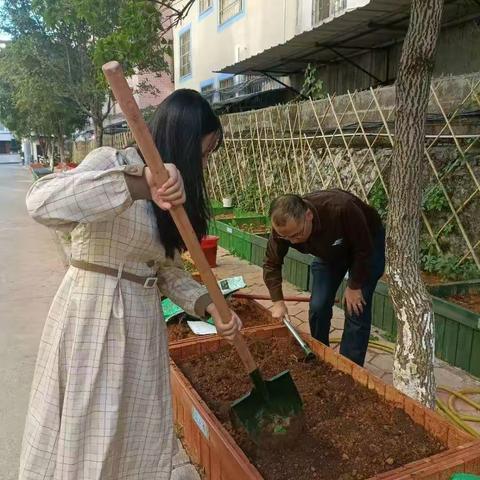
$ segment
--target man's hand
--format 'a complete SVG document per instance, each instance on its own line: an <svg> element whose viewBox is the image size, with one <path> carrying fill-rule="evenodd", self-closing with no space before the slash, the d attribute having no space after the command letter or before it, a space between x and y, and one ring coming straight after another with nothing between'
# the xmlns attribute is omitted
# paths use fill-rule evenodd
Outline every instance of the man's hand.
<svg viewBox="0 0 480 480"><path fill-rule="evenodd" d="M282 300L274 302L273 301L273 306L271 311L272 315L273 318L278 321L282 321L284 317L288 314L288 311L285 302Z"/></svg>
<svg viewBox="0 0 480 480"><path fill-rule="evenodd" d="M344 294L344 303L347 309L348 314L352 315L353 314L360 315L363 311L363 309L366 304L361 289L352 289L349 287L347 287Z"/></svg>

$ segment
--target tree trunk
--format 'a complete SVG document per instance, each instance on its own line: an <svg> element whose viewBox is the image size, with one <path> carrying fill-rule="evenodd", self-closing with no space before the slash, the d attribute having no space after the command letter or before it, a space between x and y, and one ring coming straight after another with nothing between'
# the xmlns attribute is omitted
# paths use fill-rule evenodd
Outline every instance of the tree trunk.
<svg viewBox="0 0 480 480"><path fill-rule="evenodd" d="M419 234L425 140L425 123L436 45L441 23L443 0L413 0L409 28L404 42L396 85L395 145L393 150L387 241L387 271L392 299L398 323L398 335L395 353L393 376L394 386L409 396L434 409L435 404L434 351L434 321L431 300L420 275L419 265L420 255Z"/></svg>
<svg viewBox="0 0 480 480"><path fill-rule="evenodd" d="M58 144L60 158L60 162L65 163L66 158L65 157L65 143L63 135L60 135L57 140Z"/></svg>
<svg viewBox="0 0 480 480"><path fill-rule="evenodd" d="M95 138L95 144L96 148L103 146L103 134L104 132L103 121L94 118L93 120L94 124Z"/></svg>

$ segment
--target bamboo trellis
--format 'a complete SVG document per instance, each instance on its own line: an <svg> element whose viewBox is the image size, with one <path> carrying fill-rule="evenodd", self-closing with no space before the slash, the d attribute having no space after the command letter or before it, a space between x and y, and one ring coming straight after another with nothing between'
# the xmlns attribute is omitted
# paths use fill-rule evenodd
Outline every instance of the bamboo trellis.
<svg viewBox="0 0 480 480"><path fill-rule="evenodd" d="M237 204L266 211L272 198L282 193L293 192L302 194L316 189L339 188L351 191L366 201L370 201L374 185L381 185L387 199L395 193L395 187L389 184L389 166L395 137L392 86L389 93L384 89L348 93L340 97L329 96L318 102L311 101L222 116L225 133L224 148L217 152L212 161L220 175L209 183L212 197L232 196ZM442 197L443 207L436 210L422 209L423 234L429 244L439 253L453 253L459 257L459 263L469 260L480 266L480 74L463 77L436 80L432 85L426 136L424 177L425 193L437 189ZM239 165L229 183L238 187L236 191L226 188L220 174L227 169L228 158L242 151ZM253 184L257 185L255 198L249 204L245 197L245 191L253 188ZM453 91L459 83L463 87Z"/></svg>
<svg viewBox="0 0 480 480"><path fill-rule="evenodd" d="M319 101L308 101L222 116L224 132L224 146L213 155L208 167L207 185L212 198L234 197L234 204L266 213L271 199L280 194L290 192L304 194L315 189L340 188L351 191L364 200L372 202L372 194L380 185L386 200L395 193L395 185L389 185L389 167L395 137L394 126L394 87L386 87L381 89L347 93L339 97L331 96ZM442 207L435 210L422 209L423 239L439 253L453 253L459 258L458 262L472 261L480 269L480 74L436 80L432 83L425 146L424 186L426 194L436 189L442 200ZM132 140L129 132L106 137L105 144L121 148ZM77 143L73 158L82 158L94 146Z"/></svg>

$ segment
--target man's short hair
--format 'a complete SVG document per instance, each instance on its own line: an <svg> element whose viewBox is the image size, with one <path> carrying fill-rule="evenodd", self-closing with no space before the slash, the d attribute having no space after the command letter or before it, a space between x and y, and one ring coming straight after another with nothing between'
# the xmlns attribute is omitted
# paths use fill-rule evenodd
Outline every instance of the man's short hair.
<svg viewBox="0 0 480 480"><path fill-rule="evenodd" d="M285 226L289 219L293 219L296 221L303 219L308 209L308 207L304 200L298 195L292 194L287 194L276 198L271 202L269 213L272 223L281 227Z"/></svg>

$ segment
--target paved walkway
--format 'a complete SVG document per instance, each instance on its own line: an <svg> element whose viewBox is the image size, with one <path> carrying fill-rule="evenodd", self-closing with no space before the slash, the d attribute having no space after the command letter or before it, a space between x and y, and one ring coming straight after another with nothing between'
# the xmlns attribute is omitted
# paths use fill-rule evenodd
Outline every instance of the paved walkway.
<svg viewBox="0 0 480 480"><path fill-rule="evenodd" d="M15 480L17 476L18 464L24 425L34 367L43 324L53 297L63 277L66 267L64 253L54 232L36 223L28 216L25 206L25 194L32 181L31 172L19 165L0 165L0 342L0 383L2 393L0 397L0 476L1 480ZM174 460L175 467L172 480L200 480L199 476L179 442L180 451Z"/></svg>
<svg viewBox="0 0 480 480"><path fill-rule="evenodd" d="M218 265L215 271L217 278L226 278L237 275L243 275L247 287L241 292L261 294L268 294L262 276L262 269L245 261L231 255L225 250L220 247L218 255ZM453 367L437 358L435 368L435 373L437 385L446 386L453 390L458 390L468 388L480 388L480 381L459 368ZM365 367L377 376L381 378L387 383L392 384L392 374L393 358L392 354L368 349ZM308 302L287 302L289 313L292 321L298 330L309 333L308 314ZM344 315L341 309L334 307L334 311L331 326L330 339L341 338L344 322ZM284 295L309 296L309 293L302 292L292 285L284 282ZM380 329L372 328L372 337L378 337L381 342L393 346L394 344L385 339L384 334ZM470 416L474 410L468 405L458 401L458 410ZM471 422L468 424L480 432L480 423ZM448 395L443 392L438 392L438 397L447 401ZM260 301L266 308L271 308L272 304L270 301ZM338 345L333 348L338 349Z"/></svg>
<svg viewBox="0 0 480 480"><path fill-rule="evenodd" d="M0 398L0 478L7 480L17 479L18 461L30 388L40 336L50 303L65 271L65 267L53 233L30 219L25 209L25 194L32 181L30 173L22 166L0 164L0 171L0 362L0 378L2 394Z"/></svg>

